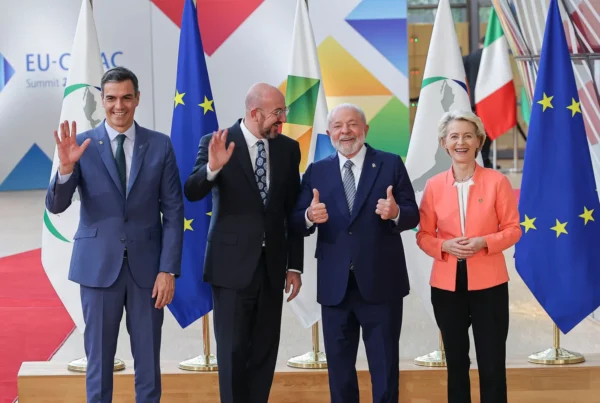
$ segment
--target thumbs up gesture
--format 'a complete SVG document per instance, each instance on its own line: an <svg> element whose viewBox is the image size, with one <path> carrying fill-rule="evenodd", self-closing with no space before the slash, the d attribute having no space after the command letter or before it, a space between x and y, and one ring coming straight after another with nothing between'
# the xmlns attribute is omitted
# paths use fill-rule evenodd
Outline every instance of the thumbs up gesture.
<svg viewBox="0 0 600 403"><path fill-rule="evenodd" d="M319 224L325 223L328 219L328 215L327 210L325 204L319 201L319 193L317 189L313 189L313 198L310 206L307 211L307 215L309 220L314 223Z"/></svg>
<svg viewBox="0 0 600 403"><path fill-rule="evenodd" d="M396 202L392 193L393 187L389 186L387 189L386 199L379 199L375 212L384 220L395 219L398 215L399 211L399 207Z"/></svg>

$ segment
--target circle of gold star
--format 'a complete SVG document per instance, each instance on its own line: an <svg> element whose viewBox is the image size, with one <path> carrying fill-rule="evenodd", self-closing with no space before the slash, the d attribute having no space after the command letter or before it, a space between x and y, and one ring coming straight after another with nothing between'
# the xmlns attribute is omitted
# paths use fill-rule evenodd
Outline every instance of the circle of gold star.
<svg viewBox="0 0 600 403"><path fill-rule="evenodd" d="M574 117L576 113L580 113L581 115L580 102L577 102L573 97L572 99L572 103L571 105L566 107L567 109L571 110L572 114L572 117Z"/></svg>
<svg viewBox="0 0 600 403"><path fill-rule="evenodd" d="M593 214L594 210L595 209L588 210L587 207L584 206L584 213L578 216L584 219L584 225L587 225L588 221L595 221L592 214Z"/></svg>
<svg viewBox="0 0 600 403"><path fill-rule="evenodd" d="M557 238L562 234L568 234L568 232L566 230L566 225L568 224L567 222L563 223L561 223L557 218L556 220L556 224L554 227L550 228L555 231L557 236Z"/></svg>
<svg viewBox="0 0 600 403"><path fill-rule="evenodd" d="M555 96L547 96L544 92L543 95L543 100L536 102L544 107L543 108L544 113L546 109L549 108L553 108L553 106L551 102L554 97Z"/></svg>
<svg viewBox="0 0 600 403"><path fill-rule="evenodd" d="M534 224L536 218L529 218L526 214L525 216L525 221L520 223L525 229L526 234L530 228L535 230L537 229Z"/></svg>

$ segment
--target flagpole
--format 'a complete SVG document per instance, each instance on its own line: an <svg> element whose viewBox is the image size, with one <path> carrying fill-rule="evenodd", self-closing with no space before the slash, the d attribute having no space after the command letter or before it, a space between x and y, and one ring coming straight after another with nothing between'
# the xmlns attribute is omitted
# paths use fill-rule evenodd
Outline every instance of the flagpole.
<svg viewBox="0 0 600 403"><path fill-rule="evenodd" d="M496 140L494 140L492 141L493 153L493 169L497 169L497 145Z"/></svg>
<svg viewBox="0 0 600 403"><path fill-rule="evenodd" d="M74 372L81 372L85 373L87 369L87 357L83 357L78 359L73 360L68 364L67 369ZM125 369L126 367L125 363L119 358L114 358L114 366L113 371L115 372L120 371ZM93 0L89 0L90 6L93 11Z"/></svg>
<svg viewBox="0 0 600 403"><path fill-rule="evenodd" d="M513 136L513 168L509 171L512 173L518 173L522 172L518 167L518 132L515 126L512 128Z"/></svg>
<svg viewBox="0 0 600 403"><path fill-rule="evenodd" d="M585 360L584 356L579 353L569 351L560 347L560 331L557 325L554 323L554 343L553 347L537 353L533 354L528 357L528 362L536 364L551 365L561 365L576 364L584 362Z"/></svg>
<svg viewBox="0 0 600 403"><path fill-rule="evenodd" d="M427 367L446 367L445 351L442 337L440 331L439 338L439 350L435 350L428 354L416 358L412 361L415 365Z"/></svg>
<svg viewBox="0 0 600 403"><path fill-rule="evenodd" d="M204 350L204 354L198 356L191 359L186 360L179 363L179 368L186 371L203 372L213 372L218 370L217 358L211 354L210 347L210 336L209 315L208 313L202 317L203 336Z"/></svg>

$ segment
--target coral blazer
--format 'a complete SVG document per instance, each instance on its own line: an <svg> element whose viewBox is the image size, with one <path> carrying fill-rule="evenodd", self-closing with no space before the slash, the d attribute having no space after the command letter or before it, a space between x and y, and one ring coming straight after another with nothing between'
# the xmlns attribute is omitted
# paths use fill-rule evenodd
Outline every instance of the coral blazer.
<svg viewBox="0 0 600 403"><path fill-rule="evenodd" d="M519 222L519 214L515 195L507 178L502 174L492 169L477 166L472 179L474 183L470 185L465 220L465 236L469 238L483 236L488 246L467 259L468 290L477 290L489 288L507 282L509 279L503 251L516 243L522 235ZM420 206L420 226L417 235L418 246L427 254L435 259L433 265L430 281L432 287L451 291L455 291L456 281L457 258L442 251L442 243L446 240L463 236L461 231L458 194L451 168L433 177L428 180Z"/></svg>

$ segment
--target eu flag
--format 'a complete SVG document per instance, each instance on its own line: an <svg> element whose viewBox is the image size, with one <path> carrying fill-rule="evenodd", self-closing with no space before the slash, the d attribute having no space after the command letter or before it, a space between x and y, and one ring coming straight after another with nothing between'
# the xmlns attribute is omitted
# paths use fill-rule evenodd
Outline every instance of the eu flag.
<svg viewBox="0 0 600 403"><path fill-rule="evenodd" d="M600 305L600 261L597 254L600 225L595 219L600 212L599 201L574 73L557 1L552 0L549 9L534 96L523 170L522 186L519 206L524 234L516 246L515 259L517 271L539 302L562 332L567 333Z"/></svg>
<svg viewBox="0 0 600 403"><path fill-rule="evenodd" d="M218 125L198 23L197 12L193 0L185 0L180 36L175 99L171 131L171 137L180 174L182 188L193 168L201 136L217 131ZM181 279L177 281L174 297L169 307L174 316L183 329L212 310L212 294L210 286L202 281L206 242L212 206L211 198L207 197L199 202L194 203L184 200L185 216Z"/></svg>

